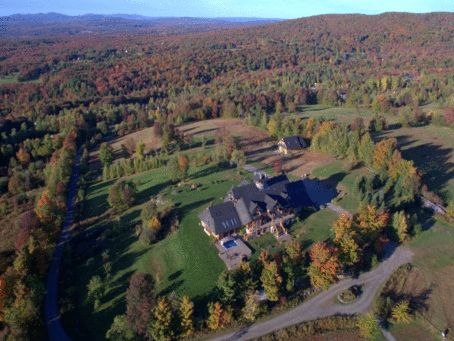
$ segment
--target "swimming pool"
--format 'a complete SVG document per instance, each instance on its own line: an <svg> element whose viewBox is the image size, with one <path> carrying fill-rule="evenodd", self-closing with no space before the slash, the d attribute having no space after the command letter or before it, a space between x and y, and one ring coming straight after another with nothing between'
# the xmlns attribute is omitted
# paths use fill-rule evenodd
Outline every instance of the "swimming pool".
<svg viewBox="0 0 454 341"><path fill-rule="evenodd" d="M232 240L228 240L230 241L226 241L223 245L226 250L227 250L238 245L236 241Z"/></svg>

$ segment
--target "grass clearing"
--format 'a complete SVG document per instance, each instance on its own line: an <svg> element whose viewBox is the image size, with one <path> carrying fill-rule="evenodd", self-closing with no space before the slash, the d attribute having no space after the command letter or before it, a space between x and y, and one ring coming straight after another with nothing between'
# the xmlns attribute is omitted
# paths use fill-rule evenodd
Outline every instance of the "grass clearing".
<svg viewBox="0 0 454 341"><path fill-rule="evenodd" d="M300 221L292 225L288 232L291 234L303 243L303 247L305 251L309 250L314 244L320 241L326 241L333 238L332 229L333 223L340 217L336 212L326 209L325 209L314 212L303 210L300 215Z"/></svg>
<svg viewBox="0 0 454 341"><path fill-rule="evenodd" d="M421 127L404 127L374 134L374 140L380 140L384 138L396 138L403 157L409 160L413 160L417 168L423 172L422 182L428 186L429 190L434 191L446 202L454 198L454 130L447 128L430 125Z"/></svg>
<svg viewBox="0 0 454 341"><path fill-rule="evenodd" d="M0 78L0 86L5 84L20 83L24 84L33 83L42 83L42 80L38 78L38 79L31 80L29 81L19 82L17 73L16 75L10 75Z"/></svg>
<svg viewBox="0 0 454 341"><path fill-rule="evenodd" d="M421 331L422 336L426 335L423 330L430 331L431 335L438 335L448 327L451 331L454 327L454 303L452 299L454 296L454 269L452 265L454 261L454 245L453 232L439 229L434 227L421 233L411 241L408 245L414 253L413 262L414 267L400 287L399 291L416 295L421 295L422 305L423 308L418 310L415 315L414 321L408 330L410 331L414 330L411 335L415 335ZM407 326L396 325L391 327L392 332L396 331L396 337L402 335L398 340L408 340L413 339L403 336ZM427 340L433 340L433 338L427 337Z"/></svg>
<svg viewBox="0 0 454 341"><path fill-rule="evenodd" d="M299 117L302 119L308 119L311 117L320 118L324 118L328 120L332 120L344 122L350 122L357 117L360 117L367 121L371 119L374 115L373 111L365 108L359 108L359 109L343 107L332 107L324 105L305 105L298 107L296 113L289 113L288 116L293 117Z"/></svg>
<svg viewBox="0 0 454 341"><path fill-rule="evenodd" d="M106 293L98 310L93 313L93 305L86 302L86 286L93 275L104 277L100 252L89 261L79 265L76 270L79 314L89 339L104 340L106 332L115 316L125 312L125 293L131 275L137 272L151 273L155 279L157 294L168 294L174 291L179 296L187 295L197 302L214 288L219 274L226 268L211 240L204 232L197 216L211 202L220 202L229 188L238 184L246 174L238 174L235 169L224 170L212 165L209 165L190 170L188 181L200 183L199 189L193 189L189 186L169 188L168 176L165 167L130 177L135 182L140 182L137 204L121 216L121 224L129 226L121 235L110 237L103 249L109 249L112 266L112 277L106 284ZM135 235L133 228L139 222L141 206L158 193L166 200L170 200L178 211L180 223L178 230L166 238L157 242L150 247L142 244ZM109 187L114 181L93 184L87 191L86 211L87 217L103 213L108 207L105 201Z"/></svg>
<svg viewBox="0 0 454 341"><path fill-rule="evenodd" d="M425 328L416 322L409 323L411 324L398 323L394 324L390 324L388 329L392 334L398 341L412 341L416 340L421 341L436 341L441 339L436 337Z"/></svg>

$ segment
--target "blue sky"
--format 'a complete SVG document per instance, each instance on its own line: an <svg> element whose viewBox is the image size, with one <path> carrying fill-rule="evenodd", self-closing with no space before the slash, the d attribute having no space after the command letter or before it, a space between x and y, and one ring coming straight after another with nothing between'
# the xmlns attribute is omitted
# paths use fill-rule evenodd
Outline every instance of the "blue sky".
<svg viewBox="0 0 454 341"><path fill-rule="evenodd" d="M441 11L446 12L454 12L454 0L423 1L419 0L385 0L379 1L347 0L336 1L330 0L309 1L305 0L163 0L0 0L0 16L18 13L37 13L56 12L71 15L80 15L90 13L103 14L126 13L153 16L228 17L245 17L282 18L286 19L332 13L352 13L375 14L398 11L420 13Z"/></svg>

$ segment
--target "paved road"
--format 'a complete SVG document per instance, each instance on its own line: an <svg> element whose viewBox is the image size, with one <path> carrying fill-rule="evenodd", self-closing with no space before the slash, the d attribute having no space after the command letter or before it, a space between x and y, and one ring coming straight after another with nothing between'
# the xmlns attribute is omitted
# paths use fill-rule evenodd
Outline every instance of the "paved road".
<svg viewBox="0 0 454 341"><path fill-rule="evenodd" d="M374 270L364 274L355 279L350 279L339 282L312 299L289 311L268 321L246 327L236 332L212 339L211 341L224 341L249 340L282 328L288 326L302 322L339 314L351 314L368 312L375 294L379 288L396 268L411 261L412 257L411 251L402 246L397 247L393 252L394 245L388 243L387 254L391 256L384 261ZM336 294L340 291L348 288L353 285L363 285L363 293L358 301L350 305L343 305L333 304L333 300Z"/></svg>
<svg viewBox="0 0 454 341"><path fill-rule="evenodd" d="M45 313L46 323L48 328L49 338L52 341L71 341L63 329L59 319L59 314L57 301L58 297L58 278L62 254L66 243L70 235L69 230L73 220L76 191L77 191L77 183L79 176L79 165L81 154L81 150L77 154L72 176L70 181L68 197L67 198L67 210L64 223L62 227L61 236L56 246L53 257L48 276L45 301Z"/></svg>

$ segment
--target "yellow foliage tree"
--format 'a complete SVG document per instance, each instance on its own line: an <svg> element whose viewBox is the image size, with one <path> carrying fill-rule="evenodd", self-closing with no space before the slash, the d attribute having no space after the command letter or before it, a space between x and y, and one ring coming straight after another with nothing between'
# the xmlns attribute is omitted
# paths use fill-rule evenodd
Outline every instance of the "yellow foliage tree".
<svg viewBox="0 0 454 341"><path fill-rule="evenodd" d="M393 307L392 312L392 318L398 322L409 323L411 322L409 303L407 300L402 300L404 301L401 301Z"/></svg>
<svg viewBox="0 0 454 341"><path fill-rule="evenodd" d="M156 233L160 231L162 227L161 223L156 216L154 216L149 220L148 220L147 224L148 228L153 229Z"/></svg>

